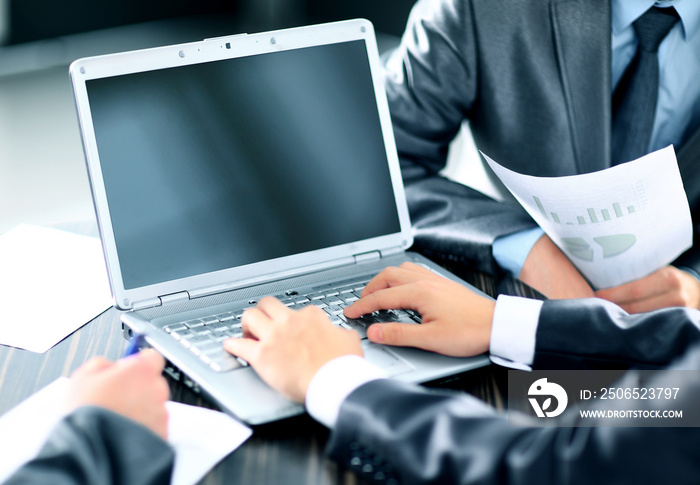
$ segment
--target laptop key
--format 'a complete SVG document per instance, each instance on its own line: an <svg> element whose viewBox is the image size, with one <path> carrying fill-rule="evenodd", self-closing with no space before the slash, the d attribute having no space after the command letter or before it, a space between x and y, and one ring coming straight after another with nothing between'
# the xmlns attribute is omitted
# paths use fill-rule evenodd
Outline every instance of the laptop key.
<svg viewBox="0 0 700 485"><path fill-rule="evenodd" d="M342 324L343 327L355 331L360 335L361 339L367 339L367 325L357 320L351 319L347 319L347 321Z"/></svg>
<svg viewBox="0 0 700 485"><path fill-rule="evenodd" d="M240 329L231 329L231 330L224 332L231 338L238 338L242 337L242 330Z"/></svg>
<svg viewBox="0 0 700 485"><path fill-rule="evenodd" d="M189 328L194 328L199 327L204 325L204 322L200 319L196 319L184 322L184 326L185 325Z"/></svg>
<svg viewBox="0 0 700 485"><path fill-rule="evenodd" d="M375 319L379 322L395 322L399 321L399 317L394 311L390 310L382 310L376 311L373 315Z"/></svg>
<svg viewBox="0 0 700 485"><path fill-rule="evenodd" d="M198 335L188 334L181 339L181 343L186 346L191 347L195 347L200 344L206 342L211 341L208 336L204 335Z"/></svg>
<svg viewBox="0 0 700 485"><path fill-rule="evenodd" d="M328 297L323 300L328 306L332 306L337 305L344 302L342 300L336 296L331 296L329 297Z"/></svg>
<svg viewBox="0 0 700 485"><path fill-rule="evenodd" d="M218 322L220 323L210 325L210 326L206 327L213 332L220 332L231 329L231 325L227 322Z"/></svg>
<svg viewBox="0 0 700 485"><path fill-rule="evenodd" d="M183 324L176 324L172 325L168 325L162 329L167 333L176 332L181 332L185 331L189 328Z"/></svg>
<svg viewBox="0 0 700 485"><path fill-rule="evenodd" d="M347 305L351 304L360 299L353 293L348 293L346 294L341 294L340 297Z"/></svg>
<svg viewBox="0 0 700 485"><path fill-rule="evenodd" d="M329 315L330 322L334 325L339 326L343 325L345 323L345 319L343 317L342 319L340 315Z"/></svg>
<svg viewBox="0 0 700 485"><path fill-rule="evenodd" d="M343 307L338 305L334 305L323 309L330 315L337 315L343 313Z"/></svg>
<svg viewBox="0 0 700 485"><path fill-rule="evenodd" d="M222 332L211 335L212 340L216 342L220 342L220 343L231 338L233 338L226 333Z"/></svg>
<svg viewBox="0 0 700 485"><path fill-rule="evenodd" d="M191 329L190 332L191 335L200 336L206 336L212 333L211 329L207 327L200 327L202 328Z"/></svg>

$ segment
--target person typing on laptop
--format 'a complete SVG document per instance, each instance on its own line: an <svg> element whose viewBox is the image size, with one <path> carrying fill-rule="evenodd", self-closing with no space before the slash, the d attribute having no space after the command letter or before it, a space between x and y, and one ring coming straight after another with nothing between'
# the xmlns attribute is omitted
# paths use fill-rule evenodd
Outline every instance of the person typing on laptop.
<svg viewBox="0 0 700 485"><path fill-rule="evenodd" d="M248 361L271 386L293 399L304 403L311 416L333 430L327 447L331 457L368 479L398 483L588 483L625 475L630 483L695 483L700 475L700 453L694 444L700 437L698 428L576 428L577 412L562 415L572 428L518 428L507 425L506 417L469 395L442 394L382 377L382 372L363 360L359 338L356 333L329 325L325 314L312 306L296 313L274 298L266 298L243 316L244 338L225 341L226 350ZM540 301L501 296L496 303L419 266L410 263L383 271L366 286L361 299L344 310L351 319L380 309L409 308L422 313L423 325L394 323L376 324L368 328L368 337L375 342L403 346L413 346L454 356L470 356L490 351L492 360L523 368L577 368L595 367L626 368L640 364L658 368L700 369L700 313L683 307L640 315L630 315L612 303L597 299ZM675 402L679 409L700 399L698 384L688 383L682 402ZM665 404L658 401L646 401L651 410Z"/></svg>
<svg viewBox="0 0 700 485"><path fill-rule="evenodd" d="M700 469L700 453L693 444L698 438L698 428L510 428L505 417L473 397L427 391L410 384L384 379L381 371L365 361L357 333L330 325L324 313L313 306L296 313L271 296L244 314L244 338L227 340L226 349L248 360L272 387L305 404L311 415L333 430L327 447L331 457L373 481L392 483L583 483L618 479L621 472L631 483L695 483ZM370 339L388 344L416 346L454 356L467 356L489 351L492 357L535 368L584 366L606 362L618 368L640 362L656 367L700 369L700 313L682 307L633 317L603 300L537 301L502 296L497 303L411 263L384 271L371 281L360 300L345 310L350 318L380 309L406 307L422 312L423 325L392 323L374 325L367 330ZM169 483L174 454L163 439L167 430L166 389L161 373L164 361L154 351L147 351L114 364L96 358L74 373L69 408L74 410L55 430L39 456L14 474L5 484L35 483L95 483ZM700 388L689 384L680 406L698 401ZM502 339L516 323L521 331L511 343ZM565 414L562 418L575 427L576 414Z"/></svg>

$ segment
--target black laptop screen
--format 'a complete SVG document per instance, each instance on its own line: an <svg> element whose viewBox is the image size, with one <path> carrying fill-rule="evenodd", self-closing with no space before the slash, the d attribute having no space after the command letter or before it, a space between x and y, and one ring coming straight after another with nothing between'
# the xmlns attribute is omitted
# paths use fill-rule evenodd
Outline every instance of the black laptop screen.
<svg viewBox="0 0 700 485"><path fill-rule="evenodd" d="M355 41L87 81L87 89L114 234L125 290L398 232L400 228L364 42Z"/></svg>

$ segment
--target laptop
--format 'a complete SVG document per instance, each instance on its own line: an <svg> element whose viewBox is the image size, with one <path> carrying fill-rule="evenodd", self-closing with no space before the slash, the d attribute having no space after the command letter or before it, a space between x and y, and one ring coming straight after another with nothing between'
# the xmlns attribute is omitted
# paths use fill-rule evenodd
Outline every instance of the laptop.
<svg viewBox="0 0 700 485"><path fill-rule="evenodd" d="M203 392L225 411L250 424L261 424L301 413L304 408L270 389L249 366L223 351L221 341L240 335L240 314L266 295L276 296L293 309L315 304L327 311L331 323L358 331L362 336L373 321L421 321L415 312L398 310L347 321L341 309L358 298L363 286L385 267L412 261L469 286L419 254L406 251L412 245L412 234L373 29L367 20L353 20L249 35L243 34L191 43L75 60L70 69L88 171L113 297L127 337L138 335L167 359L167 372ZM432 381L489 364L486 355L462 360L414 349L376 345L363 338L363 346L367 359L383 367L391 377L412 382Z"/></svg>

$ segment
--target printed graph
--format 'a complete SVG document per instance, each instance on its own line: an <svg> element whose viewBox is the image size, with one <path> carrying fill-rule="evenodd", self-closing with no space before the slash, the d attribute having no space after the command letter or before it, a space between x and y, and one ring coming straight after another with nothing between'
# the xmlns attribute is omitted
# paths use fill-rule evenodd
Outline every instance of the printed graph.
<svg viewBox="0 0 700 485"><path fill-rule="evenodd" d="M540 212L546 219L550 219L555 223L569 225L577 225L594 224L624 217L627 215L633 214L638 211L634 205L628 205L624 207L618 202L613 202L610 207L600 209L590 208L585 208L585 214L574 216L576 220L563 220L557 212L547 210L539 197L533 195L533 198Z"/></svg>
<svg viewBox="0 0 700 485"><path fill-rule="evenodd" d="M593 237L593 241L602 248L602 255L604 259L610 258L616 256L625 252L634 246L637 240L635 235L631 234L616 234L605 236ZM563 249L573 256L584 261L592 262L594 258L594 248L584 239L580 237L568 237L562 239Z"/></svg>
<svg viewBox="0 0 700 485"><path fill-rule="evenodd" d="M604 226L606 222L622 219L639 213L637 206L633 204L624 204L618 201L612 202L606 206L591 207L581 204L582 208L578 210L579 214L575 211L568 211L568 216L564 217L560 212L549 210L538 196L532 195L533 199L542 216L556 224L564 226L589 227L596 225ZM581 237L562 237L561 241L563 250L573 257L586 262L592 262L597 255L603 259L611 258L624 253L636 244L637 238L634 234L626 233L598 236L591 235L586 229L587 238Z"/></svg>

